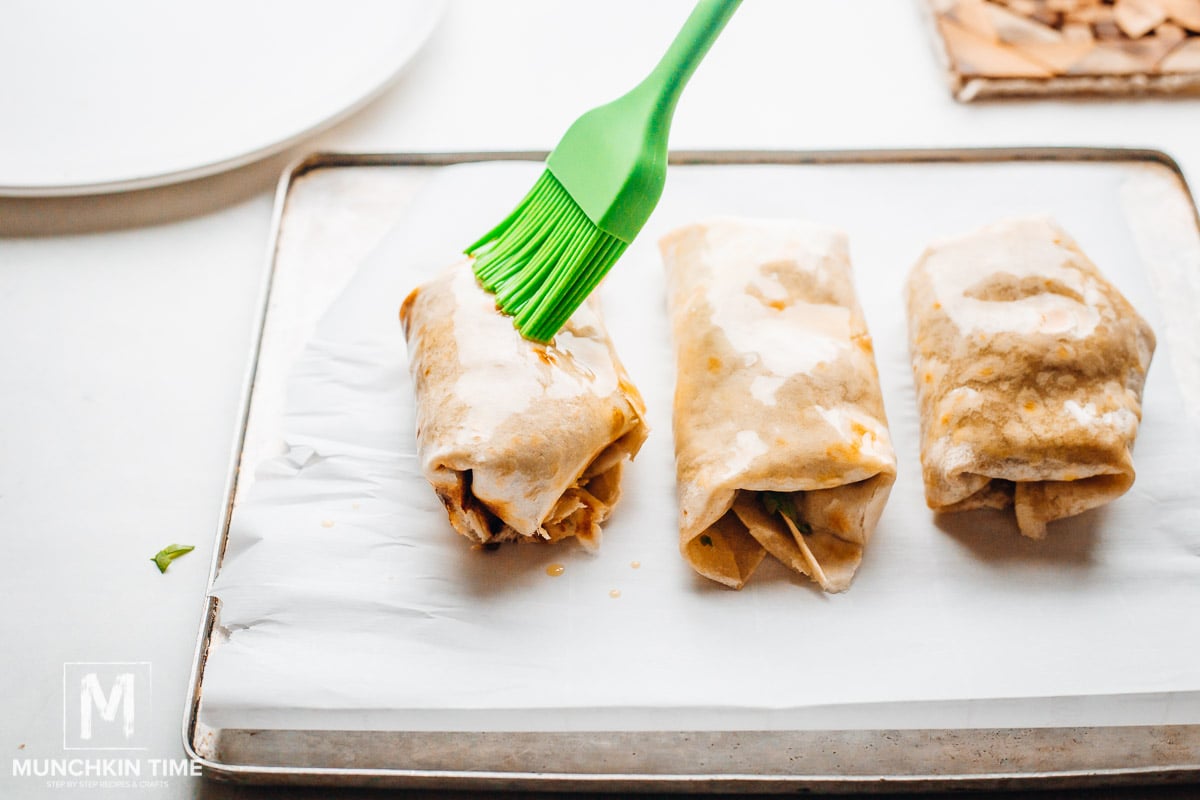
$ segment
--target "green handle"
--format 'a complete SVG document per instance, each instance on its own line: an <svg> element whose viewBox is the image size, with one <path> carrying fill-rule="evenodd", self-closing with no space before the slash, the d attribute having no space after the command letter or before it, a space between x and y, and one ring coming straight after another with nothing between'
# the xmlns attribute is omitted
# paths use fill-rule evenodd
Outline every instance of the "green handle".
<svg viewBox="0 0 1200 800"><path fill-rule="evenodd" d="M708 51L740 4L742 0L700 0L673 41L666 53L651 73L635 90L639 94L646 93L655 98L656 121L665 128L669 125L679 98L685 86Z"/></svg>
<svg viewBox="0 0 1200 800"><path fill-rule="evenodd" d="M739 6L742 0L700 0L654 70L637 86L615 100L584 113L572 125L547 160L547 168L593 225L624 243L631 243L654 209L665 185L670 125L678 98L704 56Z"/></svg>

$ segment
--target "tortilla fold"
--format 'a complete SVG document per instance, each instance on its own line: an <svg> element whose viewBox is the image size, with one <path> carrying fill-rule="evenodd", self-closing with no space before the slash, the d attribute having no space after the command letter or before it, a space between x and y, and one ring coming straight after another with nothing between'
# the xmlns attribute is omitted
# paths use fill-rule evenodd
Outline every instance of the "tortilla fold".
<svg viewBox="0 0 1200 800"><path fill-rule="evenodd" d="M980 508L1014 508L1020 533L1035 540L1045 536L1047 523L1108 503L1130 489L1135 477L1131 450L1140 424L1142 391L1155 346L1155 335L1143 319L1059 225L1049 218L1025 218L1001 222L930 246L912 270L907 287L910 351L920 410L922 468L928 506L942 513L952 513Z"/></svg>
<svg viewBox="0 0 1200 800"><path fill-rule="evenodd" d="M635 456L647 435L643 400L618 359L602 321L597 300L588 300L570 319L551 344L538 344L522 338L510 319L496 309L494 297L477 284L469 262L459 262L411 293L400 308L417 402L416 435L422 471L445 506L454 530L479 543L577 538L588 549L599 547L601 526L618 500L623 463Z"/></svg>
<svg viewBox="0 0 1200 800"><path fill-rule="evenodd" d="M740 589L768 553L791 569L809 576L828 592L848 588L895 480L895 459L888 431L872 344L853 286L846 236L838 231L802 221L719 219L674 230L659 242L668 276L668 299L677 365L674 426L682 556L703 576Z"/></svg>

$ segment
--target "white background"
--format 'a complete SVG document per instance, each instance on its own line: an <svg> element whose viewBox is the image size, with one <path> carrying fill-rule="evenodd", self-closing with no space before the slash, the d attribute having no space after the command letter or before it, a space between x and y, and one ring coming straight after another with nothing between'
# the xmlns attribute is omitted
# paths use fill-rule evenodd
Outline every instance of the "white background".
<svg viewBox="0 0 1200 800"><path fill-rule="evenodd" d="M251 324L270 219L272 189L285 157L222 176L130 195L66 200L0 200L0 476L0 597L7 609L0 627L0 752L9 757L60 757L61 749L61 668L64 661L151 661L155 679L154 746L149 755L173 758L181 753L179 725L242 380L252 338ZM1110 145L1159 147L1177 158L1193 181L1200 180L1200 105L1196 100L1048 101L962 106L951 99L914 4L901 0L747 0L694 79L679 108L671 141L674 148L849 148L993 145ZM407 151L549 148L577 114L619 93L648 70L688 11L689 2L476 2L455 2L427 50L380 101L291 155L313 148ZM0 764L0 793L7 797L66 796L13 777L7 757ZM146 559L170 541L197 545L163 576ZM244 795L195 781L174 778L162 797Z"/></svg>

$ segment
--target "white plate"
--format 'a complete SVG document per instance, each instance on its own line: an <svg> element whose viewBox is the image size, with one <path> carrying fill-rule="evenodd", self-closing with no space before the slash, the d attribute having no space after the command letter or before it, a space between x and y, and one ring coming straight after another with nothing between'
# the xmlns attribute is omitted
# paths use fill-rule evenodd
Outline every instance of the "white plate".
<svg viewBox="0 0 1200 800"><path fill-rule="evenodd" d="M0 157L0 195L22 196L92 194L160 185L210 174L272 154L359 108L381 91L427 40L442 15L444 0L356 0L351 4L320 0L208 0L202 3L122 0L118 2L8 0L0 33Z"/></svg>

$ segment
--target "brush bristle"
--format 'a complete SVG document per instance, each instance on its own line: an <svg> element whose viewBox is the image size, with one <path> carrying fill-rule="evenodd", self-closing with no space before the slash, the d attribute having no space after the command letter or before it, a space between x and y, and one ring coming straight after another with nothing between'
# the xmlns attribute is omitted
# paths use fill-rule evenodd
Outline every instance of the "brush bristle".
<svg viewBox="0 0 1200 800"><path fill-rule="evenodd" d="M475 258L473 270L484 288L496 295L499 308L514 318L514 324L524 337L539 342L549 342L596 286L627 247L627 243L599 229L587 216L563 186L549 171L545 171L527 195L508 217L464 251Z"/></svg>

